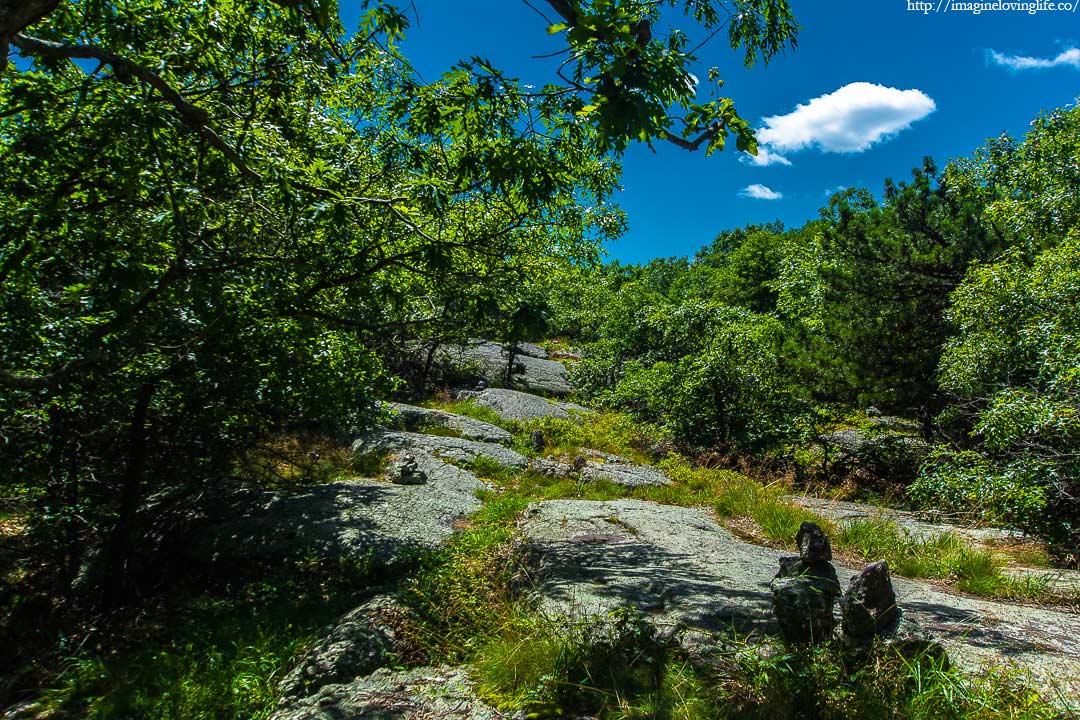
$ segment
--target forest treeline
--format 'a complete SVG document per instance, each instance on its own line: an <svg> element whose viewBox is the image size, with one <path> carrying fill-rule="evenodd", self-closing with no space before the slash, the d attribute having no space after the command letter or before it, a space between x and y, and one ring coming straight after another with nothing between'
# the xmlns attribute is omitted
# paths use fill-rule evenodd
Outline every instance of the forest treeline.
<svg viewBox="0 0 1080 720"><path fill-rule="evenodd" d="M861 189L835 195L820 219L793 231L767 225L724 232L694 259L656 261L640 268L601 263L602 245L622 232L626 218L613 202L622 151L633 141L712 153L730 140L742 151L756 152L752 129L726 96L700 103L687 34L652 35L661 7L684 11L688 22L725 35L749 65L794 46L797 27L785 0L547 3L569 59L552 85L529 88L475 57L428 83L419 78L399 49L409 16L395 4L366 3L358 29L342 27L334 2L35 0L0 12L0 39L14 51L0 78L0 480L3 497L17 499L48 559L39 568L63 603L90 601L72 589L87 567L97 568L96 601L115 606L134 596L137 555L153 557L153 548L136 546L148 499L199 494L211 486L240 483L236 460L281 433L368 427L379 420L379 399L433 389L417 348L472 337L514 340L560 335L586 347L587 357L574 372L584 398L662 425L682 447L786 457L851 410L872 404L889 413L918 418L937 453L910 490L913 499L1063 536L1077 520L1078 416L1078 111L1062 109L1038 118L1025 141L1001 138L939 172L929 161L907 183L887 185L883 203Z"/></svg>
<svg viewBox="0 0 1080 720"><path fill-rule="evenodd" d="M915 477L893 467L911 502L1061 538L1076 530L1080 516L1080 245L1080 109L1069 107L1040 115L1023 140L1002 136L940 169L927 157L906 182L886 181L881 201L864 188L833 194L819 218L793 230L773 223L724 231L692 258L655 259L647 264L565 268L547 287L552 331L586 346L586 358L573 372L583 397L662 425L684 446L765 455L799 466L817 437L867 409L918 421L923 439L934 447Z"/></svg>

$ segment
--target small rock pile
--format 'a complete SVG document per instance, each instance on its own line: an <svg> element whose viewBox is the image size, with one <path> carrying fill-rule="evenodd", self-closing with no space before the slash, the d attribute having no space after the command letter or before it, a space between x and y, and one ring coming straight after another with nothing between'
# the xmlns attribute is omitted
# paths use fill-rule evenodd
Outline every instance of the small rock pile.
<svg viewBox="0 0 1080 720"><path fill-rule="evenodd" d="M416 457L407 453L397 455L392 459L387 472L387 477L392 483L402 485L421 485L427 482L426 473L419 468Z"/></svg>
<svg viewBox="0 0 1080 720"><path fill-rule="evenodd" d="M780 568L771 585L774 611L780 627L780 633L785 642L796 644L816 644L832 639L835 627L833 608L840 593L840 586L836 571L831 563L832 555L830 542L826 534L815 523L803 523L795 538L801 553L797 556L780 557Z"/></svg>
<svg viewBox="0 0 1080 720"><path fill-rule="evenodd" d="M816 523L803 522L796 536L800 555L780 557L779 570L771 584L773 608L784 643L799 645L816 644L838 639L847 653L856 659L865 655L877 637L887 641L905 656L928 656L945 661L945 651L934 641L924 636L910 623L905 623L897 602L888 567L884 561L872 563L851 579L847 590L841 594L837 573L831 562L832 554L828 537ZM839 597L841 623L837 639L834 607Z"/></svg>

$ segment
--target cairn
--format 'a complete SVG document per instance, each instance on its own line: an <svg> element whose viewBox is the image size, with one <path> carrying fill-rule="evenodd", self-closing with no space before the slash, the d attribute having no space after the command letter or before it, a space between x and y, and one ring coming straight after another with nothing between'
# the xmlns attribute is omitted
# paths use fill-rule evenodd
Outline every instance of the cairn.
<svg viewBox="0 0 1080 720"><path fill-rule="evenodd" d="M410 454L400 454L393 459L388 470L387 477L392 483L402 485L420 485L427 483L427 477L425 472L419 468L416 458Z"/></svg>
<svg viewBox="0 0 1080 720"><path fill-rule="evenodd" d="M835 627L833 609L840 594L840 586L836 571L831 562L832 556L831 545L827 536L816 523L803 522L795 538L800 550L799 556L787 556L780 558L780 569L771 584L773 607L780 629L781 638L788 644L816 644L831 640Z"/></svg>

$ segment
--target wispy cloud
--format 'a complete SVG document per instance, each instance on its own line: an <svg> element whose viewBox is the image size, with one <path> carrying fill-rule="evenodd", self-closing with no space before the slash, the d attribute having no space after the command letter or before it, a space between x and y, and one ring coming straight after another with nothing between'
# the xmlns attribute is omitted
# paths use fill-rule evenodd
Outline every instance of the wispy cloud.
<svg viewBox="0 0 1080 720"><path fill-rule="evenodd" d="M772 151L767 147L759 145L758 154L754 156L744 153L740 154L740 160L745 163L760 167L775 165L782 165L789 166L792 164L790 160L784 156Z"/></svg>
<svg viewBox="0 0 1080 720"><path fill-rule="evenodd" d="M855 153L862 152L908 128L915 122L931 114L937 108L934 100L920 90L914 89L903 90L865 82L855 82L844 86L833 92L811 99L788 114L763 118L764 127L757 131L758 140L770 155L813 148L835 153Z"/></svg>
<svg viewBox="0 0 1080 720"><path fill-rule="evenodd" d="M1056 67L1067 66L1080 69L1080 48L1070 48L1063 51L1053 58L1043 58L1015 55L1009 55L993 50L987 50L987 61L1015 71L1037 69L1047 69Z"/></svg>
<svg viewBox="0 0 1080 720"><path fill-rule="evenodd" d="M739 192L740 196L750 198L764 200L778 200L783 198L783 194L761 184L751 184Z"/></svg>
<svg viewBox="0 0 1080 720"><path fill-rule="evenodd" d="M836 186L827 188L823 191L826 198L830 198L834 195L842 192L848 189L847 186L841 185Z"/></svg>

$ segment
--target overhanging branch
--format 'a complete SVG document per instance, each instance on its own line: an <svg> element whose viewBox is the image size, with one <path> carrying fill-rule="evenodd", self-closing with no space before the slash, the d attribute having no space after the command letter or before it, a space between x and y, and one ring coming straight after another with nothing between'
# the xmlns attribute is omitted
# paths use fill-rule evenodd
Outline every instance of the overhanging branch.
<svg viewBox="0 0 1080 720"><path fill-rule="evenodd" d="M251 168L235 149L225 142L210 125L207 113L202 109L190 103L174 88L161 77L147 68L109 50L91 45L71 45L35 38L19 33L10 42L21 50L34 54L50 57L73 59L92 59L110 65L118 75L134 77L158 91L172 107L177 118L220 152L247 178L257 181L262 179L261 175Z"/></svg>
<svg viewBox="0 0 1080 720"><path fill-rule="evenodd" d="M688 140L665 130L664 138L670 142L686 150L693 152L699 149L701 145L707 141L711 141L723 127L723 123L717 122L693 140Z"/></svg>

